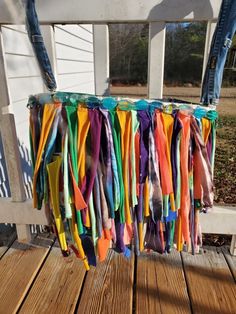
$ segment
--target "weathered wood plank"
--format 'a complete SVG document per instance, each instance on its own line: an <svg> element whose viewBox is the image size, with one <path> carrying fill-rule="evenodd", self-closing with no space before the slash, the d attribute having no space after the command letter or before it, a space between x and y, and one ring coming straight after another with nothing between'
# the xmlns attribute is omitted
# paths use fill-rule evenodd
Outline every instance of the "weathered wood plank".
<svg viewBox="0 0 236 314"><path fill-rule="evenodd" d="M33 203L32 199L27 200L23 202L16 202L12 203L11 198L0 198L0 223L6 223L29 224L35 224L48 225L50 220L46 218L48 214L44 208L40 210L34 209L33 207Z"/></svg>
<svg viewBox="0 0 236 314"><path fill-rule="evenodd" d="M21 163L17 136L14 116L11 112L10 106L11 100L6 72L6 64L4 46L1 25L0 26L0 78L1 76L0 93L1 98L0 105L0 129L5 158L11 193L12 201L15 202L20 202L25 201L26 197L24 187ZM17 229L18 234L18 239L26 240L31 241L29 226L24 225Z"/></svg>
<svg viewBox="0 0 236 314"><path fill-rule="evenodd" d="M190 306L182 265L180 253L173 251L167 255L162 255L154 253L149 254L145 253L138 257L137 266L136 300L136 313L144 314L147 313L166 313L170 314L175 313L191 313Z"/></svg>
<svg viewBox="0 0 236 314"><path fill-rule="evenodd" d="M235 256L236 256L236 235L235 232L232 236L230 248L230 253Z"/></svg>
<svg viewBox="0 0 236 314"><path fill-rule="evenodd" d="M224 255L231 270L231 272L233 275L235 281L236 283L236 256L232 256L230 253L229 247L223 247L222 250Z"/></svg>
<svg viewBox="0 0 236 314"><path fill-rule="evenodd" d="M9 248L8 246L7 246L1 246L0 249L0 259L4 254Z"/></svg>
<svg viewBox="0 0 236 314"><path fill-rule="evenodd" d="M16 234L15 232L11 232L13 233L11 234L6 238L8 239L1 239L0 243L1 243L2 246L0 246L0 260L1 258L9 248L15 240L16 238Z"/></svg>
<svg viewBox="0 0 236 314"><path fill-rule="evenodd" d="M6 74L6 66L4 46L1 25L0 27L0 78L1 76L0 93L1 98L0 105L0 129L4 151L7 169L9 180L12 199L14 201L24 201L26 198L24 188L20 156L18 145L17 136L15 125L14 115L8 112L11 101L9 93L9 89ZM2 115L3 110L6 114Z"/></svg>
<svg viewBox="0 0 236 314"><path fill-rule="evenodd" d="M52 243L52 239L45 239L37 238L30 244L22 244L15 241L11 247L6 253L3 257L0 262L0 314L11 314L16 312L25 296L30 286L42 264L45 258Z"/></svg>
<svg viewBox="0 0 236 314"><path fill-rule="evenodd" d="M107 313L120 313L124 314L128 313L132 313L133 278L134 266L134 257L128 260L121 254L116 253L110 249L106 261L98 264L96 268L92 268L87 275L81 297L77 313L95 314L100 313L104 314Z"/></svg>
<svg viewBox="0 0 236 314"><path fill-rule="evenodd" d="M83 281L86 272L82 261L76 258L74 254L69 257L65 258L62 257L60 248L54 245L41 271L33 285L19 313L51 313L49 314L58 313L74 313L75 307L79 296Z"/></svg>
<svg viewBox="0 0 236 314"><path fill-rule="evenodd" d="M195 313L199 313L204 314L204 313L225 314L235 313L236 287L235 283L229 268L221 251L215 247L205 247L203 253L194 256L188 253L182 253L184 267L189 290L189 294L194 314Z"/></svg>
<svg viewBox="0 0 236 314"><path fill-rule="evenodd" d="M235 222L236 216L236 207L234 206L214 206L211 211L209 211L206 215L205 213L201 213L199 217L201 226L201 229L202 233L206 233L227 234L236 234L236 226Z"/></svg>

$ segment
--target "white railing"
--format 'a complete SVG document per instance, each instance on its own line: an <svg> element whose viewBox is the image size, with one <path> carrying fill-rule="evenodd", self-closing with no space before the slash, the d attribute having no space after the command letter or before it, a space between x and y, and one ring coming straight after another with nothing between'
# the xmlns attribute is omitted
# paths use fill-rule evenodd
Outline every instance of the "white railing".
<svg viewBox="0 0 236 314"><path fill-rule="evenodd" d="M152 0L148 1L142 0L88 0L84 1L72 0L66 2L62 0L53 0L47 1L39 0L36 1L40 22L45 25L44 30L45 41L53 67L56 69L55 44L52 24L93 23L95 74L95 86L96 94L100 95L109 90L109 60L108 23L128 22L132 23L136 22L149 23L149 50L148 73L148 98L161 98L163 90L164 60L165 50L165 22L208 21L204 57L203 72L208 58L211 39L215 28L220 6L222 0L200 0L196 1L186 0ZM11 191L12 199L0 198L0 222L16 224L19 240L25 240L30 238L28 224L47 224L47 218L44 212L32 208L32 200L26 200L23 184L19 153L14 120L14 116L9 109L11 101L6 76L6 69L3 40L0 31L0 75L1 79L0 90L0 128L4 149ZM233 235L231 245L231 253L236 255L236 213L235 208L215 207L213 211L207 215L201 215L202 232L207 233L221 233ZM18 24L24 22L24 11L20 0L0 1L0 24Z"/></svg>

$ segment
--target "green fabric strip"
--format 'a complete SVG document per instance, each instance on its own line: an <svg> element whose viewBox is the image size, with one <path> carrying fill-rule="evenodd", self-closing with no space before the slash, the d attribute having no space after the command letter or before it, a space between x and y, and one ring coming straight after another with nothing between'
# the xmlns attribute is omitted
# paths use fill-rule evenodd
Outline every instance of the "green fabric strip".
<svg viewBox="0 0 236 314"><path fill-rule="evenodd" d="M110 111L110 114L112 126L112 130L114 146L117 162L118 173L119 177L120 191L120 221L121 223L125 223L124 203L124 189L122 171L122 165L121 146L121 140L119 135L117 134L120 134L120 128L118 119L115 111Z"/></svg>
<svg viewBox="0 0 236 314"><path fill-rule="evenodd" d="M163 195L163 215L164 217L168 217L169 213L169 195Z"/></svg>
<svg viewBox="0 0 236 314"><path fill-rule="evenodd" d="M177 140L177 157L176 155L177 163L177 176L176 195L175 202L176 206L176 210L180 209L180 204L181 198L180 200L181 190L181 179L180 162L180 145L181 133L180 131Z"/></svg>
<svg viewBox="0 0 236 314"><path fill-rule="evenodd" d="M69 142L72 166L73 173L76 181L78 184L78 173L77 154L77 146L78 128L77 109L76 107L70 106L66 106L67 119L68 123L69 135Z"/></svg>
<svg viewBox="0 0 236 314"><path fill-rule="evenodd" d="M132 122L131 127L131 160L132 178L132 203L133 209L138 203L138 201L136 193L136 169L135 150L135 135L139 127L139 123L136 112L132 110L131 113Z"/></svg>
<svg viewBox="0 0 236 314"><path fill-rule="evenodd" d="M69 198L70 198L69 193L69 189L68 170L68 130L67 130L65 135L64 146L63 158L64 176L64 180L63 185L64 189L63 191L64 195L64 199L65 213L66 218L72 218L72 214L71 209Z"/></svg>
<svg viewBox="0 0 236 314"><path fill-rule="evenodd" d="M96 219L94 206L93 201L93 193L92 191L89 199L89 208L91 221L92 229L92 237L94 246L96 246L98 238L96 228Z"/></svg>

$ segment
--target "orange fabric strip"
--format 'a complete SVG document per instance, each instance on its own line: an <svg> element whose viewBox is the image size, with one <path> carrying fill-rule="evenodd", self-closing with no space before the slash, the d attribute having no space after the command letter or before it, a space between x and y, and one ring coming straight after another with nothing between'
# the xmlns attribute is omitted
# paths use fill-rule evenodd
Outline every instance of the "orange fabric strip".
<svg viewBox="0 0 236 314"><path fill-rule="evenodd" d="M100 261L104 261L107 255L108 250L110 246L111 239L112 239L110 230L107 229L103 229L101 238L98 239L97 246L99 259Z"/></svg>
<svg viewBox="0 0 236 314"><path fill-rule="evenodd" d="M160 111L156 110L155 115L156 127L154 131L156 145L158 153L160 166L161 181L162 191L164 195L167 195L173 192L172 180L168 159L168 142L164 129L162 114Z"/></svg>
<svg viewBox="0 0 236 314"><path fill-rule="evenodd" d="M126 222L127 224L131 224L132 222L130 210L129 187L130 186L128 177L129 171L129 157L130 153L131 131L131 112L129 111L125 111L117 110L117 115L118 117L121 130L121 144L122 152L123 174L124 187L125 201L125 214Z"/></svg>
<svg viewBox="0 0 236 314"><path fill-rule="evenodd" d="M182 124L182 135L180 145L180 153L181 165L180 163L181 171L181 203L180 210L182 230L184 240L188 245L190 241L189 224L190 201L189 183L188 164L189 145L190 137L190 116L183 112L179 112L178 117Z"/></svg>

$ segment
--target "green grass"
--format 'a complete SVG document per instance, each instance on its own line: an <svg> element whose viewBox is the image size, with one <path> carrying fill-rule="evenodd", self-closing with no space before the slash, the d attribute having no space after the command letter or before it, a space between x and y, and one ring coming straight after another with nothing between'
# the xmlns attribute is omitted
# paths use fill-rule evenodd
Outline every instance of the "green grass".
<svg viewBox="0 0 236 314"><path fill-rule="evenodd" d="M215 171L214 175L215 193L215 202L218 203L236 204L236 116L224 114L219 117L217 131L216 153L215 160Z"/></svg>

